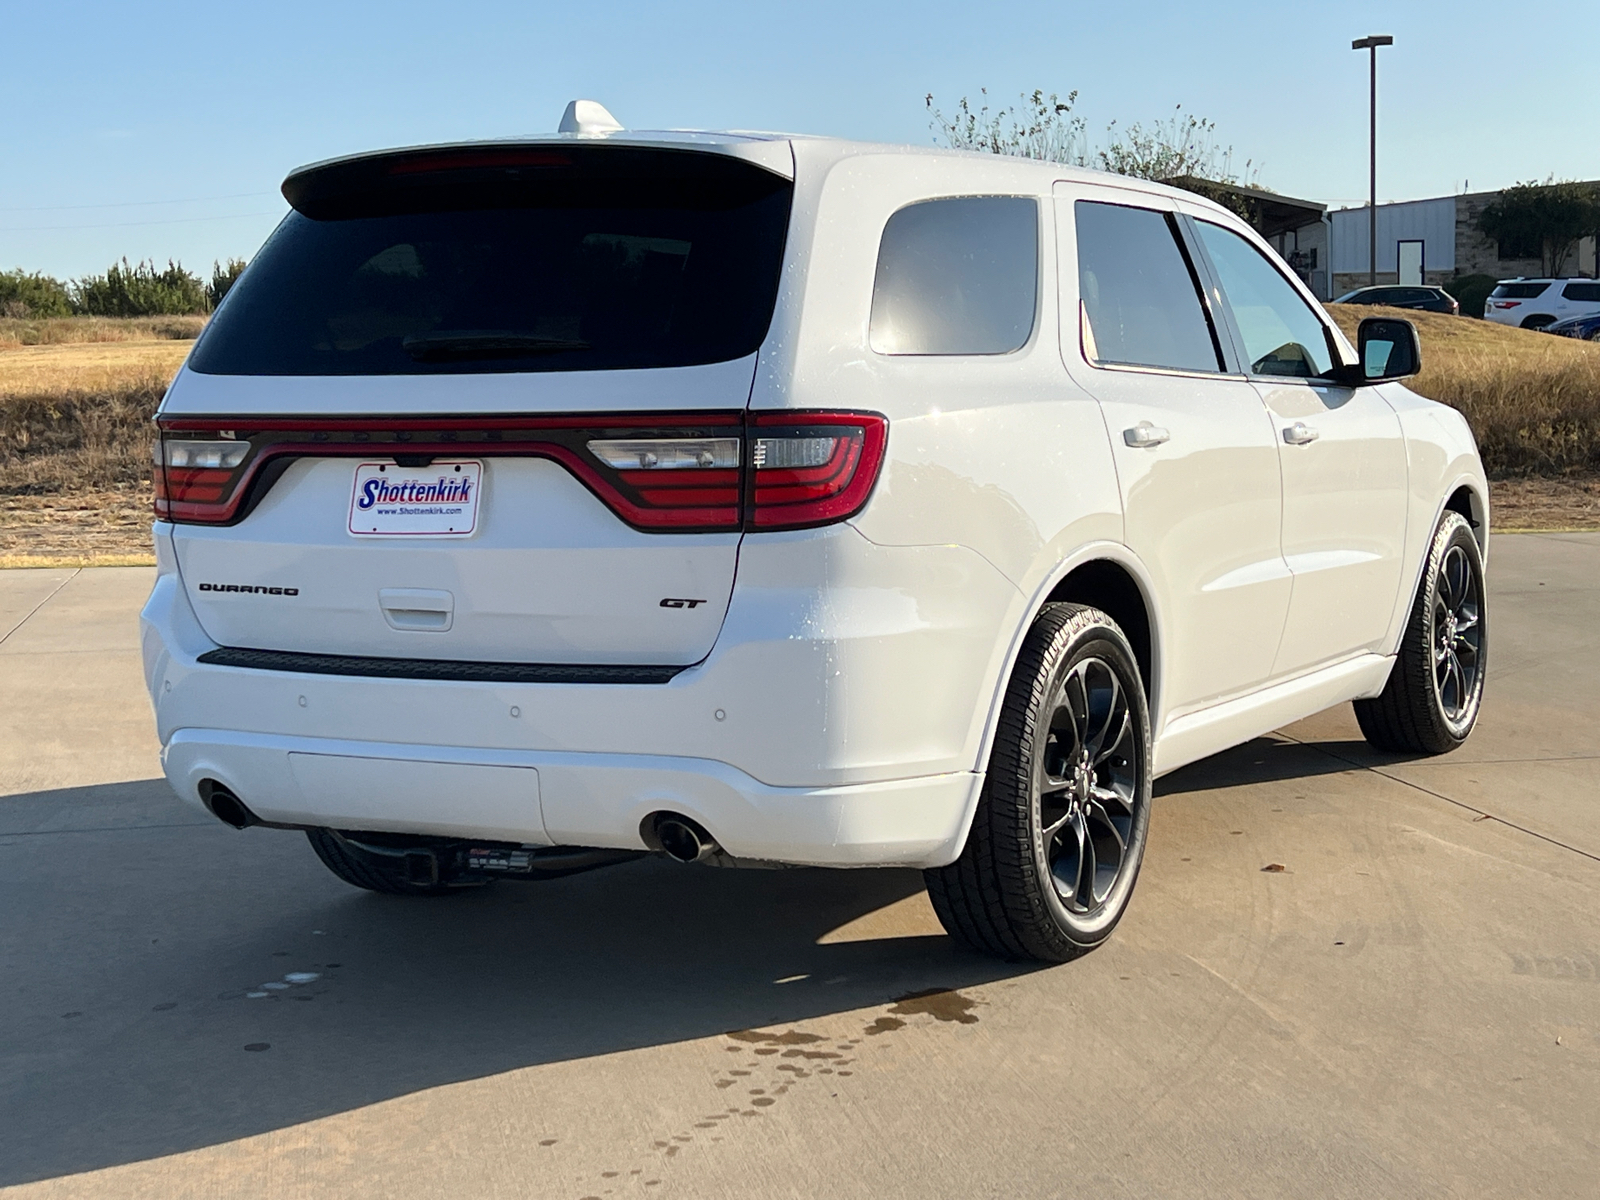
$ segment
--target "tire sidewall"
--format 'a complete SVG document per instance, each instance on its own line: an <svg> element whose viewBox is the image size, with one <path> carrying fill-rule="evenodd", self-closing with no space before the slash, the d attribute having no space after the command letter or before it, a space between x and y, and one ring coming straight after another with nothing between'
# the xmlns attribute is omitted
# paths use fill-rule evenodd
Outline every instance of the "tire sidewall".
<svg viewBox="0 0 1600 1200"><path fill-rule="evenodd" d="M1136 883L1148 837L1152 786L1151 728L1142 681L1127 639L1112 619L1094 610L1084 610L1058 630L1039 674L1044 685L1031 688L1028 728L1032 730L1026 763L1027 777L1013 785L1027 788L1027 821L1033 876L1043 907L1060 936L1073 947L1082 948L1098 944L1109 935L1121 919ZM1036 783L1049 717L1043 709L1051 703L1063 679L1084 659L1097 658L1111 666L1127 699L1131 716L1137 725L1135 743L1139 757L1136 771L1137 801L1126 849L1127 864L1103 903L1088 915L1071 912L1061 899L1053 883L1042 832L1041 798Z"/></svg>
<svg viewBox="0 0 1600 1200"><path fill-rule="evenodd" d="M1480 548L1468 522L1456 512L1447 512L1437 528L1430 551L1427 582L1423 597L1421 630L1427 678L1427 693L1438 728L1454 745L1461 745L1471 733L1480 712L1486 677L1489 645L1487 582ZM1479 659L1470 700L1459 721L1452 721L1447 714L1439 689L1433 658L1433 650L1437 633L1435 619L1444 561L1450 550L1456 547L1463 548L1472 571L1478 596L1480 640Z"/></svg>

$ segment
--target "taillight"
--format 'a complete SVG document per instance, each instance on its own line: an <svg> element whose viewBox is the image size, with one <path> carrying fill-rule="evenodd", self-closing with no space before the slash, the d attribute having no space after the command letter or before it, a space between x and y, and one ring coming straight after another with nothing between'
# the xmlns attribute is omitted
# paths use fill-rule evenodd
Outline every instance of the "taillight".
<svg viewBox="0 0 1600 1200"><path fill-rule="evenodd" d="M759 530L796 529L843 520L859 512L869 498L882 465L887 431L887 419L875 414L806 411L753 414L749 428L753 503L749 527Z"/></svg>
<svg viewBox="0 0 1600 1200"><path fill-rule="evenodd" d="M227 520L237 506L237 495L243 474L241 469L250 456L251 442L238 440L198 440L164 437L156 445L154 482L155 512L158 517L179 521L214 522Z"/></svg>
<svg viewBox="0 0 1600 1200"><path fill-rule="evenodd" d="M297 458L392 458L410 467L441 457L541 457L561 464L624 522L640 530L684 532L795 529L843 520L857 513L869 497L882 463L888 421L875 414L807 411L794 412L544 417L528 416L393 419L293 418L273 420L266 429L238 429L238 418L158 417L162 436L156 447L155 508L157 517L181 523L232 524L243 519L287 466Z"/></svg>

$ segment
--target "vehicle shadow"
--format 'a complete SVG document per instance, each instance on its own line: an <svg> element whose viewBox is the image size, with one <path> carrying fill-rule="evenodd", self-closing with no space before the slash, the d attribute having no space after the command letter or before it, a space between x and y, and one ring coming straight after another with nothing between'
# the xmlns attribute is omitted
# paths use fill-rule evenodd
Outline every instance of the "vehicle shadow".
<svg viewBox="0 0 1600 1200"><path fill-rule="evenodd" d="M1394 765L1415 760L1418 756L1386 754L1375 750L1363 741L1347 740L1298 741L1272 733L1181 768L1158 780L1154 789L1157 797L1294 779L1302 779Z"/></svg>
<svg viewBox="0 0 1600 1200"><path fill-rule="evenodd" d="M879 921L881 936L842 942L820 938L923 889L914 871L728 870L649 859L562 880L494 887L441 899L380 897L353 890L326 873L298 833L257 830L235 833L178 804L160 780L8 797L0 802L0 957L12 985L0 992L0 1187L161 1156L274 1130L425 1089L545 1063L799 1022L888 1002L912 992L988 982L1030 970L961 952L922 920ZM317 975L311 982L264 990L293 971Z"/></svg>

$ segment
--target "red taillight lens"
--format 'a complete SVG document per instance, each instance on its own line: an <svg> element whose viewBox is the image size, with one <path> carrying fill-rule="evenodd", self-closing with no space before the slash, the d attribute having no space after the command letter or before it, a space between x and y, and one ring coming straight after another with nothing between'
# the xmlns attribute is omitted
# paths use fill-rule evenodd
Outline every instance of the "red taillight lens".
<svg viewBox="0 0 1600 1200"><path fill-rule="evenodd" d="M161 416L154 483L156 516L179 523L231 524L243 519L286 466L297 458L393 458L402 462L447 457L541 457L561 464L624 522L640 530L682 532L795 529L843 520L862 509L877 479L886 442L887 420L879 415L852 412L806 411L757 414L728 413L372 419L332 418L276 418L266 429L236 430L237 419Z"/></svg>
<svg viewBox="0 0 1600 1200"><path fill-rule="evenodd" d="M252 448L249 442L214 434L203 441L164 434L155 447L154 496L155 514L162 519L215 523L227 522L237 508L242 495L241 484L248 474Z"/></svg>
<svg viewBox="0 0 1600 1200"><path fill-rule="evenodd" d="M753 502L750 527L757 530L796 529L843 520L860 511L871 494L882 465L888 421L877 414L808 411L802 412L772 412L751 416L749 438Z"/></svg>

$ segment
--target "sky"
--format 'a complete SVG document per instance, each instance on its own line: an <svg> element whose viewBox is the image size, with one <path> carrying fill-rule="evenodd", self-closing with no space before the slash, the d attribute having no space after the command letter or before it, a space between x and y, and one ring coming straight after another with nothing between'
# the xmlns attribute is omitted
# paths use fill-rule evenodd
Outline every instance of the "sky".
<svg viewBox="0 0 1600 1200"><path fill-rule="evenodd" d="M1259 166L1263 186L1337 206L1364 204L1367 187L1367 54L1348 47L1364 34L1392 33L1396 45L1379 52L1379 201L1446 195L1546 177L1600 179L1592 84L1600 63L1600 2L1544 0L1533 10L1497 0L1296 0L972 3L949 0L633 3L467 0L419 2L97 3L0 1L0 265L73 278L121 259L178 260L205 275L214 260L251 256L287 209L276 189L292 167L339 154L389 146L552 132L568 99L598 99L628 128L773 129L901 143L931 143L926 94L947 110L983 89L1002 102L1034 89L1078 96L1093 137L1109 122L1159 121L1176 107L1216 122L1218 141Z"/></svg>

